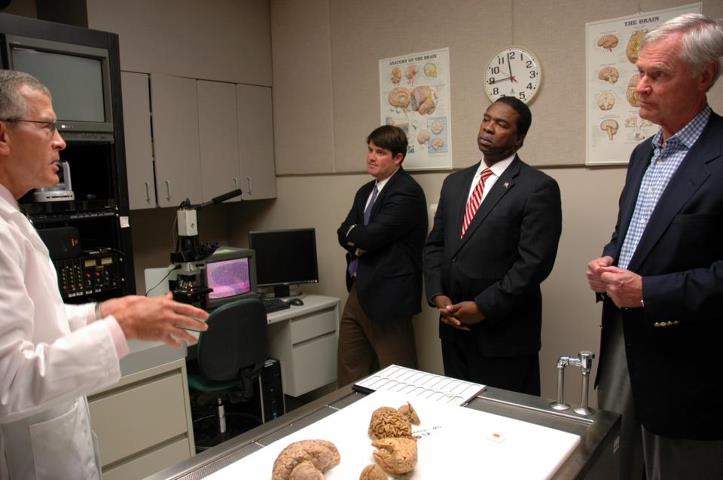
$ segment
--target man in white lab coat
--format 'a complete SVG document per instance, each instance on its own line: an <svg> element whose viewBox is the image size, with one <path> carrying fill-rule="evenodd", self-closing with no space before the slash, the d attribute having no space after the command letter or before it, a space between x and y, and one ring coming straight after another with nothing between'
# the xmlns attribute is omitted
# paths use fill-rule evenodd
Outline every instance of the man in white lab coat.
<svg viewBox="0 0 723 480"><path fill-rule="evenodd" d="M28 220L18 209L17 199L32 189L52 186L58 182L59 151L65 148L65 143L55 127L56 118L48 89L31 75L0 69L0 479L100 479L100 465L96 457L85 394L113 384L120 379L119 359L128 353L127 339L160 340L174 346L195 341L182 327L205 331L206 313L202 310L161 297L130 296L106 301L101 304L64 305L47 249Z"/></svg>

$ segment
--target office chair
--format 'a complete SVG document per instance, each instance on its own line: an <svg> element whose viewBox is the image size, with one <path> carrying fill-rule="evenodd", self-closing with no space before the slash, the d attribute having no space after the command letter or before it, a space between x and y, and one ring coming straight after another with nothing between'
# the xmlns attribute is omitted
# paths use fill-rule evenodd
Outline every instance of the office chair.
<svg viewBox="0 0 723 480"><path fill-rule="evenodd" d="M198 371L188 372L189 387L198 391L215 395L218 419L217 442L227 440L226 415L222 397L242 387L242 400L251 400L254 396L253 382L258 381L268 354L267 318L265 309L258 298L245 298L222 306L212 311L207 320L208 330L200 334L197 346L197 355ZM210 415L194 420L194 424L215 416ZM208 448L197 443L196 447L198 451ZM262 419L254 418L260 425Z"/></svg>

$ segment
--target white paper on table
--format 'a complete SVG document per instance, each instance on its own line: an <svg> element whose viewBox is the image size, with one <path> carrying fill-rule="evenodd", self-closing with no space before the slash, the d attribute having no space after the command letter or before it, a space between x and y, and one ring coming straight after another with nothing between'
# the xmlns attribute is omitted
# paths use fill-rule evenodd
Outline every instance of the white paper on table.
<svg viewBox="0 0 723 480"><path fill-rule="evenodd" d="M580 441L580 437L573 434L468 408L413 399L411 403L419 415L422 424L413 427L413 434L418 437L418 465L412 473L403 478L411 480L468 479L474 478L497 479L545 479L551 477ZM372 412L382 406L400 407L408 400L405 396L385 391L377 391L335 413L283 438L248 456L235 462L207 477L212 480L237 479L271 479L274 461L283 448L295 441L307 439L323 439L334 442L341 455L341 463L326 473L326 480L355 480L366 465L373 463L371 440L367 432Z"/></svg>
<svg viewBox="0 0 723 480"><path fill-rule="evenodd" d="M385 368L368 376L354 384L354 389L367 393L381 390L399 393L403 395L409 400L421 399L455 405L464 405L478 395L486 387L483 385L392 364Z"/></svg>

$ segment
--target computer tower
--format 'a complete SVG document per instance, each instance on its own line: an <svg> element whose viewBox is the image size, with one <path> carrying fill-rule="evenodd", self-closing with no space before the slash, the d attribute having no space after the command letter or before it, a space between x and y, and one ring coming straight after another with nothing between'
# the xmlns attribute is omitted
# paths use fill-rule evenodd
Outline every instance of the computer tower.
<svg viewBox="0 0 723 480"><path fill-rule="evenodd" d="M264 423L265 423L285 414L285 406L280 363L277 359L270 358L265 363L260 377L258 382L259 396L259 401L261 408L261 417Z"/></svg>

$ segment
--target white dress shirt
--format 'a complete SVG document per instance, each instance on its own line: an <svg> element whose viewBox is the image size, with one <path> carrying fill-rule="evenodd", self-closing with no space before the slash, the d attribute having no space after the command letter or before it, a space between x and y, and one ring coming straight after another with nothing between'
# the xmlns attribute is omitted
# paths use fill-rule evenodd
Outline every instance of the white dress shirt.
<svg viewBox="0 0 723 480"><path fill-rule="evenodd" d="M492 173L485 181L483 195L479 205L483 203L488 193L492 188L498 179L514 160L516 153L503 160L496 162L490 167L489 167ZM488 168L483 158L474 176L468 195L467 201L468 202L481 178L481 174L484 169Z"/></svg>

